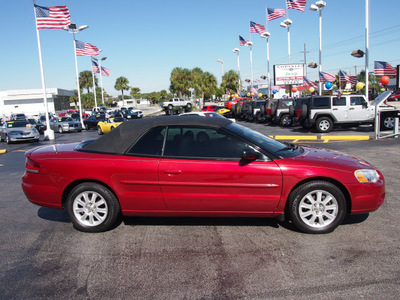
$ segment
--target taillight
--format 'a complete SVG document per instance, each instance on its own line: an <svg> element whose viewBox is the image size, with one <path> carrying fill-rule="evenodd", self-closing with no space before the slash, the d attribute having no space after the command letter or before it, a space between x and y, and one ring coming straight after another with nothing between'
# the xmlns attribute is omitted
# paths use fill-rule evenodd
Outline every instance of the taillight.
<svg viewBox="0 0 400 300"><path fill-rule="evenodd" d="M266 113L268 114L266 115L271 115L271 109L269 109L271 108L267 109Z"/></svg>
<svg viewBox="0 0 400 300"><path fill-rule="evenodd" d="M299 117L300 117L301 113L301 109L298 109L296 112L296 116Z"/></svg>
<svg viewBox="0 0 400 300"><path fill-rule="evenodd" d="M25 163L26 171L28 172L35 173L39 173L40 169L40 164L28 157L26 159L26 165Z"/></svg>

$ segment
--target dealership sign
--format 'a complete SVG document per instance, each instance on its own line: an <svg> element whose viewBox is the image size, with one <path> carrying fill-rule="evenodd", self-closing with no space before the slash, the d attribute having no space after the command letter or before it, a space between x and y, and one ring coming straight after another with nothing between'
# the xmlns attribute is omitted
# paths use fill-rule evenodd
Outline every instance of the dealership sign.
<svg viewBox="0 0 400 300"><path fill-rule="evenodd" d="M274 85L303 85L304 68L304 64L286 64L282 65L274 65Z"/></svg>

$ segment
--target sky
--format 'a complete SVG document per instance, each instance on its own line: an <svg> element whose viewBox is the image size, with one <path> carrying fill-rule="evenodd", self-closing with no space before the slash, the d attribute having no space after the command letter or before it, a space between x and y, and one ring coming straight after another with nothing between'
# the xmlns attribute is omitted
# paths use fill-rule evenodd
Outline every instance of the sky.
<svg viewBox="0 0 400 300"><path fill-rule="evenodd" d="M260 76L267 75L267 58L266 41L257 34L249 32L249 22L253 21L266 26L266 8L285 8L286 0L254 0L247 2L236 0L169 1L153 0L138 1L134 0L36 0L36 4L43 6L67 5L73 22L80 26L89 24L89 28L76 34L76 39L96 46L103 51L98 57L108 57L101 65L113 71L110 77L103 77L104 90L110 95L116 96L121 93L114 89L116 78L123 76L127 78L130 86L139 88L144 93L169 89L171 71L176 67L192 69L198 67L215 75L220 84L222 71L237 70L237 55L231 51L235 48L240 48L240 71L242 79L251 78L250 53L248 46L239 47L238 35L253 42L252 53L254 80L261 80ZM1 34L3 42L0 52L0 90L31 89L42 89L34 12L32 0L2 0L0 11ZM326 0L326 6L322 12L322 71L335 74L341 69L352 75L365 69L365 59L351 57L351 51L358 49L365 50L365 0ZM400 1L396 0L379 1L369 0L369 71L373 71L374 60L389 62L393 66L400 64L400 20L398 16ZM46 88L76 89L76 76L72 34L63 30L39 29L44 69ZM319 13L308 9L315 1L308 0L305 12L289 9L288 16L293 22L290 31L291 63L318 62L319 50ZM274 64L288 64L288 31L278 25L285 19L281 18L268 22L267 29L271 34L269 39L270 53L270 75ZM90 57L78 56L78 72L91 69ZM317 80L318 69L307 68L308 79ZM223 65L215 60L223 59Z"/></svg>

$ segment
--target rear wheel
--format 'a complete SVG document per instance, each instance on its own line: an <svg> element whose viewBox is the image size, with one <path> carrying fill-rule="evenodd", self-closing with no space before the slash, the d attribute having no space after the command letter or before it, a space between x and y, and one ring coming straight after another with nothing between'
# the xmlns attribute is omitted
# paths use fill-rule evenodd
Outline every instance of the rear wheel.
<svg viewBox="0 0 400 300"><path fill-rule="evenodd" d="M287 127L292 125L292 120L288 114L286 114L282 116L280 120L281 127L282 126L283 126Z"/></svg>
<svg viewBox="0 0 400 300"><path fill-rule="evenodd" d="M316 128L318 132L323 133L327 133L331 131L333 127L333 123L331 119L328 117L322 117L318 119L316 123Z"/></svg>
<svg viewBox="0 0 400 300"><path fill-rule="evenodd" d="M380 129L383 130L393 130L394 126L394 117L388 116L383 116L383 118L381 120Z"/></svg>
<svg viewBox="0 0 400 300"><path fill-rule="evenodd" d="M89 130L89 126L86 122L85 126L85 130Z"/></svg>
<svg viewBox="0 0 400 300"><path fill-rule="evenodd" d="M315 234L332 232L337 226L341 224L346 215L347 211L346 200L342 192L338 187L331 183L323 181L316 181L302 184L294 190L289 197L287 209L290 219L295 226L300 230L306 233L311 233Z"/></svg>
<svg viewBox="0 0 400 300"><path fill-rule="evenodd" d="M121 212L119 203L114 194L107 188L99 184L90 182L86 183L83 183L75 187L68 196L67 201L67 212L75 228L81 231L88 232L102 232L113 228L117 223L120 218Z"/></svg>

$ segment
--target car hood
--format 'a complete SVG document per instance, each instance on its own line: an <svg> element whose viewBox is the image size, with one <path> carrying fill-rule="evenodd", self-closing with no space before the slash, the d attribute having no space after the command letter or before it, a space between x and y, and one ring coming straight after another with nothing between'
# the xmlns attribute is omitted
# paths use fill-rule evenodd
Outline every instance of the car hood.
<svg viewBox="0 0 400 300"><path fill-rule="evenodd" d="M353 171L357 169L376 169L374 166L362 159L346 154L337 151L318 148L314 148L308 147L303 146L304 151L301 155L290 158L299 163L303 162L308 164L314 165L317 167L327 167L333 169L339 169L344 170Z"/></svg>
<svg viewBox="0 0 400 300"><path fill-rule="evenodd" d="M13 132L33 132L37 129L33 130L33 128L20 127L16 127L14 128L7 128L7 131L8 133Z"/></svg>

